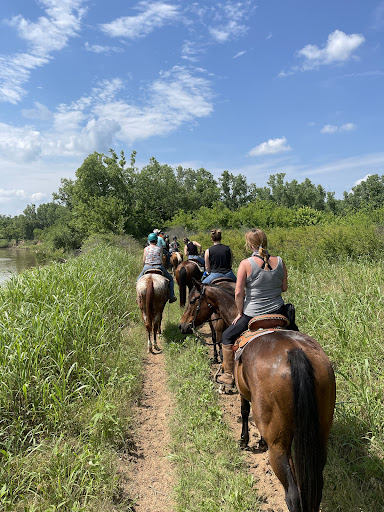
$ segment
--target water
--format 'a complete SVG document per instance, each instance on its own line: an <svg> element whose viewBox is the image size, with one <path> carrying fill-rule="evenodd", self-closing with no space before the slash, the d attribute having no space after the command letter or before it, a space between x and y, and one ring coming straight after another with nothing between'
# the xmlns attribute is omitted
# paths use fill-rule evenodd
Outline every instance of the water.
<svg viewBox="0 0 384 512"><path fill-rule="evenodd" d="M0 285L11 278L15 274L21 273L25 269L33 267L37 265L35 254L31 251L18 249L4 249L0 248Z"/></svg>

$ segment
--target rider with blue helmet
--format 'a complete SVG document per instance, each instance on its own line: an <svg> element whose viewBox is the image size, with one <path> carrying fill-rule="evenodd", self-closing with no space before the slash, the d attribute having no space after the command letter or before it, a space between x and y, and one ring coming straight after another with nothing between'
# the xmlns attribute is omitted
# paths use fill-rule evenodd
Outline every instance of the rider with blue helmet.
<svg viewBox="0 0 384 512"><path fill-rule="evenodd" d="M167 271L163 265L162 261L163 253L163 249L157 245L158 238L156 233L150 233L148 236L149 245L144 248L143 257L143 269L139 276L137 280L142 277L146 270L153 268L157 268L161 270L163 274L169 281L169 287L170 297L169 302L172 303L176 301L177 299L174 294L174 282L172 276Z"/></svg>

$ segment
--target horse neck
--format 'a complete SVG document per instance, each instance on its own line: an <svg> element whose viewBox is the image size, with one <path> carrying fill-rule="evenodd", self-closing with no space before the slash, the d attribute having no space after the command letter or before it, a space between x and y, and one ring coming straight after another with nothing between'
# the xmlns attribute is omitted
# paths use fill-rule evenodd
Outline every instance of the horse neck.
<svg viewBox="0 0 384 512"><path fill-rule="evenodd" d="M237 315L237 309L236 304L234 299L227 291L211 286L209 289L208 294L206 291L207 297L211 304L217 312L223 319L229 326Z"/></svg>

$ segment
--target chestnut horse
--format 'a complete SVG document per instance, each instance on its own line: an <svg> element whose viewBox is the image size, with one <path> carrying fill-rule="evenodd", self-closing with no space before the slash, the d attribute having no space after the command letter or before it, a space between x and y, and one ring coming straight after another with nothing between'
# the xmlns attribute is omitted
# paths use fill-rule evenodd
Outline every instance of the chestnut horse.
<svg viewBox="0 0 384 512"><path fill-rule="evenodd" d="M170 256L170 261L173 272L175 273L177 267L183 260L183 255L181 252L175 251L177 252L172 252Z"/></svg>
<svg viewBox="0 0 384 512"><path fill-rule="evenodd" d="M285 499L290 512L318 512L322 496L323 482L323 471L326 461L327 444L333 418L336 390L334 373L329 360L322 348L316 341L307 335L297 331L276 330L258 337L245 346L240 358L235 364L234 370L236 385L241 397L241 410L242 422L241 445L247 447L249 440L248 421L251 403L254 420L262 437L268 447L271 466L285 489ZM222 317L227 324L231 323L237 314L236 306L232 295L219 286L207 285L194 281L195 287L190 294L188 307L181 319L179 326L183 333L190 325L197 326L207 321L214 311ZM292 444L294 440L294 461L292 457Z"/></svg>
<svg viewBox="0 0 384 512"><path fill-rule="evenodd" d="M169 294L168 279L154 271L148 271L136 282L137 300L148 335L148 353L152 353L152 345L151 334L153 334L153 346L156 350L160 350L157 344L157 333L161 334L161 328L162 316L165 305L169 298Z"/></svg>
<svg viewBox="0 0 384 512"><path fill-rule="evenodd" d="M187 260L180 263L176 269L175 273L175 277L179 287L179 293L180 307L184 307L186 303L186 290L188 286L189 291L192 289L193 285L192 279L200 280L202 276L203 272L200 270L200 266L193 260Z"/></svg>
<svg viewBox="0 0 384 512"><path fill-rule="evenodd" d="M208 320L211 331L211 335L214 355L212 363L218 363L218 347L221 352L221 346L222 334L229 325L225 322L221 316L214 312L213 312L210 319ZM229 278L218 278L211 283L222 287L234 296L236 283ZM188 334L193 332L192 326L188 326L184 333L184 334ZM222 356L221 359L222 362Z"/></svg>

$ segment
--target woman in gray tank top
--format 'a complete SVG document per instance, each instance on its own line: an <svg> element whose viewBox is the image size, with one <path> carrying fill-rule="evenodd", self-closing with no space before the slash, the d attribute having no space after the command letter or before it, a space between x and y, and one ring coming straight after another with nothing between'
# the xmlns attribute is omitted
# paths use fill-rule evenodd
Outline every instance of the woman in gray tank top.
<svg viewBox="0 0 384 512"><path fill-rule="evenodd" d="M287 269L280 256L270 256L267 250L267 237L261 229L252 229L245 234L246 245L252 252L251 257L241 261L238 269L235 298L238 314L231 325L224 331L222 341L224 374L217 378L218 382L229 385L234 385L233 372L233 345L236 340L248 327L248 323L254 316L273 313L280 314L285 314L284 303L281 293L287 291Z"/></svg>

